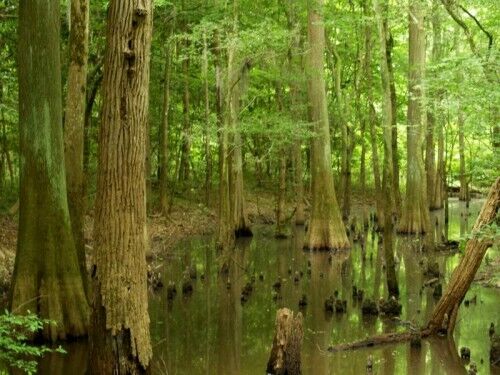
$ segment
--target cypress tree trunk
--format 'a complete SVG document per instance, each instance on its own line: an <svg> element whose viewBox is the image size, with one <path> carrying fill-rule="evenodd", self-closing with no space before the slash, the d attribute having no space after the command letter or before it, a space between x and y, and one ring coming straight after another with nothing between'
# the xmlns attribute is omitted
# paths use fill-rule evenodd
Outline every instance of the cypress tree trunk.
<svg viewBox="0 0 500 375"><path fill-rule="evenodd" d="M397 99L392 60L392 53L394 41L389 28L387 28L386 45L386 54L389 76L391 98L392 106L391 104L392 112L392 149L393 181L393 191L395 199L395 209L398 214L401 212L402 201L399 181L400 175L398 147L397 109Z"/></svg>
<svg viewBox="0 0 500 375"><path fill-rule="evenodd" d="M460 181L459 200L464 201L469 201L469 194L468 181L466 172L465 149L464 123L464 118L463 111L459 107L458 118L458 127L459 149L459 177Z"/></svg>
<svg viewBox="0 0 500 375"><path fill-rule="evenodd" d="M372 60L372 49L373 45L372 30L371 24L367 21L365 28L365 58L364 65L365 87L367 102L367 112L366 121L368 122L371 148L372 154L372 165L374 180L374 187L377 216L380 220L383 216L383 205L382 188L380 172L378 151L376 131L376 116L373 101L373 91L372 93L373 80L371 64ZM368 6L367 8L367 14L372 14L368 11Z"/></svg>
<svg viewBox="0 0 500 375"><path fill-rule="evenodd" d="M393 176L393 152L392 131L393 121L392 117L394 113L392 108L393 102L392 97L389 65L387 57L388 30L387 19L388 5L385 0L375 0L374 5L378 28L378 32L380 47L380 66L383 97L382 124L384 136L384 153L383 176L383 218L379 218L379 226L383 225L383 244L386 263L387 284L389 296L399 296L399 290L396 275L393 244L393 217L396 213L396 194Z"/></svg>
<svg viewBox="0 0 500 375"><path fill-rule="evenodd" d="M379 226L388 226L390 231L392 231L392 216L396 213L394 209L396 200L394 189L392 143L392 129L393 121L392 98L390 84L390 76L387 58L387 40L388 36L387 15L387 3L380 0L375 0L375 10L378 27L378 32L380 47L380 65L383 99L382 123L384 138L383 184L384 208L384 213L383 218L379 218Z"/></svg>
<svg viewBox="0 0 500 375"><path fill-rule="evenodd" d="M436 172L435 157L435 142L434 138L435 120L434 115L430 109L427 113L427 125L426 129L425 162L426 182L428 202L429 204L429 209L431 209L433 205L433 195L435 187Z"/></svg>
<svg viewBox="0 0 500 375"><path fill-rule="evenodd" d="M231 249L234 245L234 233L231 219L231 215L229 193L228 142L228 125L224 118L223 109L224 98L223 97L223 80L222 76L220 40L219 31L216 29L214 33L214 48L215 54L214 59L216 78L216 113L219 144L219 203L218 222L217 247L223 250Z"/></svg>
<svg viewBox="0 0 500 375"><path fill-rule="evenodd" d="M432 117L433 115L435 136L437 137L437 160L435 168L434 186L432 188L431 193L428 197L431 203L430 208L433 209L439 209L443 208L444 195L445 177L444 143L443 118L436 104L434 103ZM432 54L434 62L439 62L442 57L442 34L441 19L439 9L439 4L435 3L433 7L432 23L433 33L433 45ZM438 90L436 94L436 100L440 102L444 94L442 90Z"/></svg>
<svg viewBox="0 0 500 375"><path fill-rule="evenodd" d="M205 116L204 139L205 175L205 202L208 207L210 204L210 197L212 185L212 161L210 149L210 110L209 93L208 70L208 45L205 31L203 34L203 52L202 75L204 83L204 96Z"/></svg>
<svg viewBox="0 0 500 375"><path fill-rule="evenodd" d="M437 129L438 140L437 163L436 172L435 187L433 195L433 202L432 209L439 209L443 208L444 202L446 174L445 176L444 140L444 133L443 124L440 120Z"/></svg>
<svg viewBox="0 0 500 375"><path fill-rule="evenodd" d="M423 101L423 84L425 61L425 40L424 17L424 6L422 0L412 0L409 9L409 81L408 86L409 96L408 100L407 155L406 194L404 206L398 229L400 233L426 233L430 227L429 205L427 199L427 194L422 151L422 146L424 134Z"/></svg>
<svg viewBox="0 0 500 375"><path fill-rule="evenodd" d="M168 180L169 134L170 88L171 66L171 51L169 38L166 43L165 52L165 66L164 75L162 119L159 130L160 139L159 146L159 186L160 204L161 210L164 216L167 216L169 210L168 185ZM171 30L171 26L169 26L169 37Z"/></svg>
<svg viewBox="0 0 500 375"><path fill-rule="evenodd" d="M351 167L352 143L352 132L348 125L349 109L346 103L345 98L342 92L341 83L342 61L340 56L334 46L330 46L335 58L335 62L333 73L335 77L335 94L339 108L338 113L341 130L342 149L341 150L341 168L340 189L341 201L342 205L341 209L342 213L342 218L346 223L349 219L350 211L351 175Z"/></svg>
<svg viewBox="0 0 500 375"><path fill-rule="evenodd" d="M62 127L61 72L59 46L60 41L59 16L59 0L21 0L19 8L19 53L18 57L19 93L20 153L22 162L20 168L20 206L17 251L11 288L10 309L21 314L29 310L38 313L41 318L53 320L57 323L44 327L43 338L53 341L86 335L88 327L89 309L85 293L75 245L72 234L67 198Z"/></svg>
<svg viewBox="0 0 500 375"><path fill-rule="evenodd" d="M330 136L324 77L324 56L325 40L324 25L322 15L323 0L313 0L309 2L308 17L308 29L309 51L307 58L308 74L308 89L310 117L315 135L312 141L311 156L311 173L312 177L311 186L312 205L310 223L303 247L311 250L318 249L346 249L350 247L341 216L334 189L331 162Z"/></svg>
<svg viewBox="0 0 500 375"><path fill-rule="evenodd" d="M181 136L181 150L179 170L178 180L181 186L185 186L189 178L190 172L190 159L191 137L190 105L189 73L189 68L190 64L189 57L184 57L182 65L184 83L183 96L183 126ZM186 40L183 45L187 52L189 47L189 43Z"/></svg>
<svg viewBox="0 0 500 375"><path fill-rule="evenodd" d="M296 139L293 144L292 148L294 171L295 201L295 215L294 217L295 225L302 225L305 223L304 202L303 170L302 153L302 139ZM290 33L293 33L293 40L290 48L288 52L288 59L289 71L292 72L293 77L300 77L302 73L300 57L300 26L297 20L296 2L291 1L287 8L288 28ZM301 101L301 85L299 85L299 78L294 78L290 85L290 111L293 115L298 120L303 118L303 111L299 110Z"/></svg>
<svg viewBox="0 0 500 375"><path fill-rule="evenodd" d="M282 150L280 158L279 171L279 178L277 199L276 214L277 224L276 222L275 238L286 238L287 236L285 225L285 207L286 185L286 151Z"/></svg>
<svg viewBox="0 0 500 375"><path fill-rule="evenodd" d="M150 0L111 0L108 13L106 51L104 63L102 123L99 136L100 144L94 230L95 246L92 271L94 290L90 356L90 373L95 374L134 374L145 373L153 353L150 342L147 287L146 248L147 250L145 160L148 113L148 94L150 51L153 14Z"/></svg>
<svg viewBox="0 0 500 375"><path fill-rule="evenodd" d="M236 46L232 43L228 53L228 72L226 102L226 120L231 131L231 152L229 152L229 181L230 207L235 236L240 237L252 236L252 232L250 228L246 212L246 206L244 196L243 165L242 154L242 143L241 134L239 130L239 121L240 101L243 85L247 79L248 67L247 63L243 63L238 59ZM233 23L232 38L238 38L238 1L235 1L233 11Z"/></svg>
<svg viewBox="0 0 500 375"><path fill-rule="evenodd" d="M70 58L68 72L67 95L65 113L64 136L67 191L73 236L79 259L80 268L83 276L87 274L84 241L84 222L85 206L83 160L85 108L86 98L89 21L89 5L88 0L71 0L71 28L69 42Z"/></svg>

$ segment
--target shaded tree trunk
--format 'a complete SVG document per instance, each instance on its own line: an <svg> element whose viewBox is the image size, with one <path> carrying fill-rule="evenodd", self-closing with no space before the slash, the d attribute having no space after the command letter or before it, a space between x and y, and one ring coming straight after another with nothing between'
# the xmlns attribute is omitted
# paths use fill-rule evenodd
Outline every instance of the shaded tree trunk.
<svg viewBox="0 0 500 375"><path fill-rule="evenodd" d="M301 375L301 351L303 336L303 318L300 312L295 316L288 308L284 308L277 311L276 318L276 330L266 372L267 374L282 375Z"/></svg>
<svg viewBox="0 0 500 375"><path fill-rule="evenodd" d="M408 89L409 95L408 100L407 155L406 196L398 231L402 233L426 233L430 227L429 206L427 198L427 190L423 163L422 144L424 135L423 100L423 84L425 61L425 35L423 10L424 6L422 0L411 0L409 8L409 72Z"/></svg>
<svg viewBox="0 0 500 375"><path fill-rule="evenodd" d="M22 161L20 175L20 206L17 251L10 295L10 310L22 314L28 311L36 312L41 318L56 322L44 326L43 337L51 341L87 335L89 319L89 310L71 227L67 198L62 127L61 72L59 45L60 41L60 6L58 0L21 0L19 6L19 46L18 64L19 92L20 153Z"/></svg>
<svg viewBox="0 0 500 375"><path fill-rule="evenodd" d="M445 174L444 143L444 125L443 117L440 113L438 106L435 102L431 110L432 110L432 120L434 124L434 132L437 139L437 159L435 169L434 185L430 191L430 195L428 197L431 209L439 209L443 208L445 179L446 178ZM439 62L442 57L442 32L440 12L437 8L439 6L436 1L433 6L432 24L433 32L433 45L432 54L434 62ZM436 99L438 102L442 100L444 93L442 90L438 90L436 94Z"/></svg>
<svg viewBox="0 0 500 375"><path fill-rule="evenodd" d="M190 161L191 139L190 101L189 74L190 61L189 57L184 57L182 64L183 78L184 83L183 88L183 126L181 134L181 143L179 171L178 180L181 186L186 186L187 181L189 180L190 172ZM183 45L187 53L189 46L188 40L183 43Z"/></svg>
<svg viewBox="0 0 500 375"><path fill-rule="evenodd" d="M212 159L210 149L210 110L209 93L208 70L208 46L205 32L203 35L203 52L202 75L204 83L204 98L205 116L204 139L205 174L205 202L208 207L210 204L210 197L212 185Z"/></svg>
<svg viewBox="0 0 500 375"><path fill-rule="evenodd" d="M469 193L468 180L466 171L465 148L464 123L464 118L463 111L459 107L458 114L458 127L459 149L459 175L460 185L459 196L459 200L466 201L470 200Z"/></svg>
<svg viewBox="0 0 500 375"><path fill-rule="evenodd" d="M387 59L387 43L388 35L387 16L388 6L387 2L380 0L375 0L375 11L378 27L378 32L380 47L380 63L381 79L383 96L382 125L384 137L384 151L383 174L383 180L382 184L384 208L383 213L383 217L379 217L379 226L383 225L384 227L388 226L390 231L384 231L384 234L390 234L387 232L392 232L392 217L396 214L395 207L396 203L394 181L393 177L392 132L393 121L392 118L393 114L392 105L393 104L392 97L389 67Z"/></svg>
<svg viewBox="0 0 500 375"><path fill-rule="evenodd" d="M277 222L276 223L275 238L283 238L287 237L286 229L285 216L285 207L286 185L286 152L283 150L281 153L279 167L279 178L277 200L276 212L276 216Z"/></svg>
<svg viewBox="0 0 500 375"><path fill-rule="evenodd" d="M103 107L99 139L100 143L94 229L95 245L92 272L94 289L90 355L90 374L136 374L145 373L152 356L149 329L146 256L147 244L146 211L146 174L145 161L148 114L149 73L150 51L153 13L151 0L111 0L109 4L103 82Z"/></svg>
<svg viewBox="0 0 500 375"><path fill-rule="evenodd" d="M219 207L218 218L217 247L223 250L227 250L234 247L234 234L231 217L229 189L228 144L228 126L223 111L223 105L224 101L223 94L223 78L221 62L222 61L219 31L216 29L214 33L214 50L215 52L214 59L216 79L216 114L219 144L219 158L218 162L219 172Z"/></svg>
<svg viewBox="0 0 500 375"><path fill-rule="evenodd" d="M371 65L372 61L372 50L373 46L372 25L367 22L365 26L365 58L364 65L365 87L367 102L367 115L364 121L368 122L372 160L372 165L374 180L374 184L375 200L377 216L380 219L383 215L383 207L382 186L380 172L376 128L376 115L373 103L373 93L372 89L373 83L373 78ZM367 14L372 14L366 9Z"/></svg>
<svg viewBox="0 0 500 375"><path fill-rule="evenodd" d="M294 167L295 205L295 213L294 217L295 225L302 225L305 223L304 202L304 198L302 148L302 139L295 139L292 146L293 163ZM287 8L288 26L289 32L294 34L293 40L290 48L288 52L288 63L290 71L296 77L300 77L301 72L300 51L300 26L297 17L296 3L292 1ZM299 109L301 104L301 88L295 77L290 85L290 111L297 120L303 119L303 111Z"/></svg>
<svg viewBox="0 0 500 375"><path fill-rule="evenodd" d="M395 200L395 210L399 215L401 211L402 201L399 181L400 175L398 144L397 112L397 98L392 59L392 53L394 41L389 28L387 28L386 51L386 56L389 74L391 98L392 106L391 104L392 112L392 135L391 139L392 143L392 149L393 181L393 192Z"/></svg>
<svg viewBox="0 0 500 375"><path fill-rule="evenodd" d="M429 206L429 209L432 209L434 200L433 197L435 187L436 179L435 149L434 131L435 127L435 119L434 115L431 110L428 110L427 115L427 119L425 152L425 166L426 178L427 194Z"/></svg>
<svg viewBox="0 0 500 375"><path fill-rule="evenodd" d="M243 164L242 155L242 142L239 124L240 98L246 82L249 66L246 62L242 62L238 56L238 52L235 45L230 47L228 53L228 72L226 102L226 120L231 131L231 150L229 153L229 182L230 204L232 220L236 237L241 237L252 236L252 232L250 228L246 212L246 205L244 195ZM233 17L234 17L232 38L238 38L238 1L234 1Z"/></svg>
<svg viewBox="0 0 500 375"><path fill-rule="evenodd" d="M159 192L160 198L159 196L161 210L164 216L167 216L169 209L169 199L168 195L169 191L168 180L169 138L170 122L169 123L170 101L170 88L171 66L171 51L170 38L166 41L165 54L165 62L162 111L162 119L160 124L159 133L160 138L159 143ZM169 26L169 38L171 31L171 26Z"/></svg>
<svg viewBox="0 0 500 375"><path fill-rule="evenodd" d="M322 17L323 0L316 0L309 3L308 16L308 31L309 51L307 56L309 109L315 135L312 141L311 158L311 173L312 177L311 186L312 203L310 223L303 247L311 250L318 249L346 249L351 246L346 234L336 197L333 182L333 177L331 165L330 136L326 97L324 74L324 58L325 40L324 25Z"/></svg>
<svg viewBox="0 0 500 375"><path fill-rule="evenodd" d="M72 0L67 2L71 5L71 29L69 39L69 49L70 53L68 75L64 130L65 161L68 202L73 236L78 255L82 276L87 274L85 254L84 233L85 200L84 191L84 173L83 166L84 144L85 111L86 97L88 46L89 24L89 0ZM84 277L85 287L87 287L86 277Z"/></svg>

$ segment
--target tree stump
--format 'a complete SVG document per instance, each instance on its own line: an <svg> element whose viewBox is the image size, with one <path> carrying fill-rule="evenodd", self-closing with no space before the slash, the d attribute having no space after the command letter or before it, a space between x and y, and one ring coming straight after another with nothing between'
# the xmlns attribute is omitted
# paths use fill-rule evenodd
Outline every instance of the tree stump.
<svg viewBox="0 0 500 375"><path fill-rule="evenodd" d="M267 374L280 375L301 375L301 349L303 337L303 315L299 312L295 317L293 312L285 307L277 311L276 318L276 330L271 351L269 360L267 366Z"/></svg>

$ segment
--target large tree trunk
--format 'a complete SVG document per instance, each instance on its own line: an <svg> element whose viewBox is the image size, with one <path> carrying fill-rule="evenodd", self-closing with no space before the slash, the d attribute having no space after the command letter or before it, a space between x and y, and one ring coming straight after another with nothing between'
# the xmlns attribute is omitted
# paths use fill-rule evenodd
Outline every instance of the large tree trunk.
<svg viewBox="0 0 500 375"><path fill-rule="evenodd" d="M19 93L20 151L21 158L19 230L16 256L11 288L10 310L18 313L35 312L41 317L55 322L44 327L43 337L52 341L86 335L88 327L89 309L85 293L75 245L72 233L67 198L62 127L61 72L59 47L60 39L59 19L59 0L21 0L19 8L19 53L18 57Z"/></svg>
<svg viewBox="0 0 500 375"><path fill-rule="evenodd" d="M301 375L301 351L303 336L303 318L300 312L295 316L291 310L284 308L277 311L276 318L276 330L266 372L267 374L282 375Z"/></svg>
<svg viewBox="0 0 500 375"><path fill-rule="evenodd" d="M425 61L425 43L424 6L422 0L411 0L409 10L409 72L408 89L409 95L408 99L407 156L406 195L400 223L398 229L400 233L426 233L430 227L430 220L423 160L422 147L424 134L423 101L424 94L423 90Z"/></svg>
<svg viewBox="0 0 500 375"><path fill-rule="evenodd" d="M324 76L324 58L325 40L324 25L322 17L323 0L316 0L311 2L308 11L308 29L309 51L307 58L307 64L309 77L308 82L309 110L315 136L312 141L311 158L311 175L312 205L310 222L303 248L312 249L346 249L351 246L346 234L335 193L333 182L333 178L331 162L330 135Z"/></svg>
<svg viewBox="0 0 500 375"><path fill-rule="evenodd" d="M147 249L145 160L148 113L149 64L153 14L151 0L111 0L108 12L106 51L104 66L103 91L103 107L99 140L100 144L95 212L94 234L95 244L92 272L94 287L94 293L90 356L90 370L92 374L133 374L144 373L148 367L152 356L152 349L150 343L147 286L146 249Z"/></svg>
<svg viewBox="0 0 500 375"><path fill-rule="evenodd" d="M67 94L65 113L64 133L65 159L68 201L72 230L82 275L86 275L87 271L86 266L84 236L84 221L85 207L83 162L84 148L84 130L86 95L88 48L89 22L89 0L71 0L71 28L69 40L70 59L68 71Z"/></svg>

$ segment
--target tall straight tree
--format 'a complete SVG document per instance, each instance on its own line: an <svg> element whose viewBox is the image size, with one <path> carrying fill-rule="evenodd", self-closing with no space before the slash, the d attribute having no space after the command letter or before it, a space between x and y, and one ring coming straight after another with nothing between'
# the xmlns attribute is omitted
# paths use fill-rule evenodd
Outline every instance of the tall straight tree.
<svg viewBox="0 0 500 375"><path fill-rule="evenodd" d="M388 5L385 0L374 0L374 7L377 20L380 49L380 68L383 97L382 118L382 125L384 137L384 147L383 178L382 187L384 202L383 218L379 218L379 225L390 226L392 232L391 217L395 212L395 207L396 201L393 174L392 136L393 116L389 67L387 57L388 23L387 19Z"/></svg>
<svg viewBox="0 0 500 375"><path fill-rule="evenodd" d="M218 222L217 245L220 249L225 250L231 249L234 245L234 232L231 218L229 192L229 178L228 155L228 125L224 118L223 107L224 108L222 62L220 36L219 30L216 29L214 33L214 60L216 79L216 113L219 143L218 163L219 171L219 199ZM231 55L231 48L229 51L229 58Z"/></svg>
<svg viewBox="0 0 500 375"><path fill-rule="evenodd" d="M325 31L322 15L324 0L308 0L308 50L307 63L309 107L310 117L315 135L312 141L310 166L312 179L311 183L312 201L310 224L303 247L311 250L318 249L349 249L350 244L345 231L335 193L331 163L330 136L325 86L324 71Z"/></svg>
<svg viewBox="0 0 500 375"><path fill-rule="evenodd" d="M408 89L409 95L408 99L407 128L407 160L406 183L406 196L398 231L404 233L423 233L429 231L430 223L429 206L427 200L426 182L422 149L425 130L423 99L424 95L423 84L425 61L425 37L424 14L424 2L420 0L411 0L409 8L409 70Z"/></svg>
<svg viewBox="0 0 500 375"><path fill-rule="evenodd" d="M89 0L71 0L71 26L69 42L70 57L68 73L68 85L65 114L64 138L66 173L68 200L72 229L82 274L86 274L86 268L84 238L84 218L85 208L84 185L83 156L87 72L89 23Z"/></svg>
<svg viewBox="0 0 500 375"><path fill-rule="evenodd" d="M147 289L146 249L147 245L146 210L146 179L145 166L146 136L148 117L149 66L152 25L152 2L148 0L111 0L108 12L103 84L103 106L99 139L100 143L94 229L95 249L92 273L94 286L90 357L92 374L135 374L144 373L148 367L152 356L152 350L150 340Z"/></svg>
<svg viewBox="0 0 500 375"><path fill-rule="evenodd" d="M43 331L44 337L53 341L87 334L89 311L71 228L67 199L62 127L61 71L59 45L60 41L60 6L58 0L21 0L19 8L19 53L18 57L19 91L20 152L21 156L19 230L14 273L12 279L10 309L20 314L27 311L38 312L42 318L53 320L56 324L48 324Z"/></svg>
<svg viewBox="0 0 500 375"><path fill-rule="evenodd" d="M241 237L252 236L246 211L246 205L244 195L243 161L242 154L242 139L239 124L240 101L248 76L249 64L238 55L238 1L235 0L233 4L233 27L228 54L228 72L226 92L226 120L231 133L230 141L231 145L231 149L228 153L230 208L234 230L236 237Z"/></svg>

